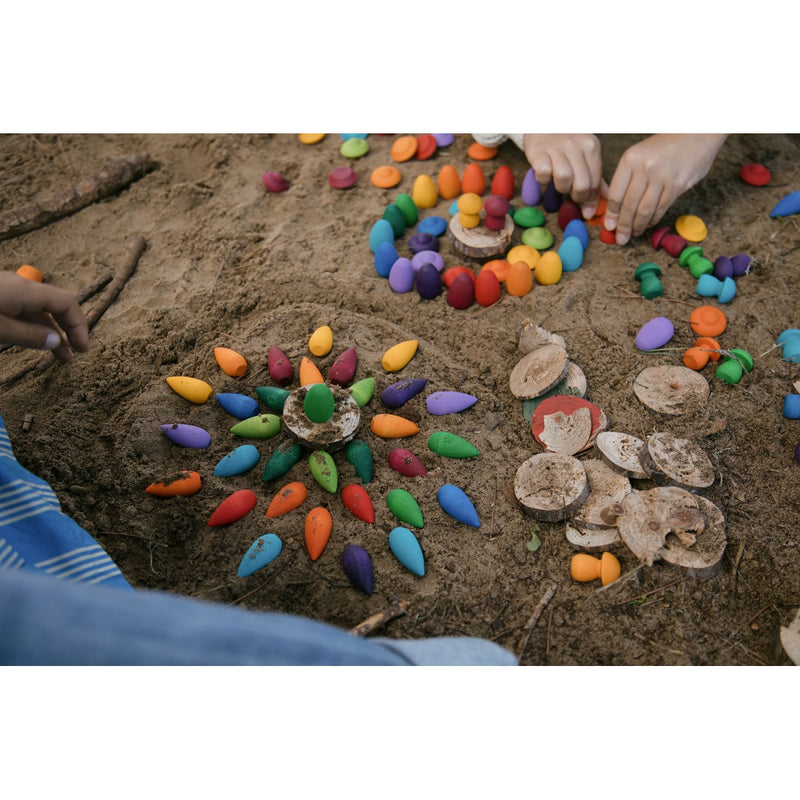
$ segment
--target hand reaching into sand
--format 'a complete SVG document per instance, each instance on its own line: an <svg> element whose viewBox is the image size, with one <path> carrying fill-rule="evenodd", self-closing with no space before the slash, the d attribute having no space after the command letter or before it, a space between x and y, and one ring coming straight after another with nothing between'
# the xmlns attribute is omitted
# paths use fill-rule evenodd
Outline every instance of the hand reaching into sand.
<svg viewBox="0 0 800 800"><path fill-rule="evenodd" d="M676 199L702 179L708 172L726 137L720 134L655 134L630 147L622 156L609 186L604 226L608 231L616 231L616 242L621 245L627 243L632 236L640 236L647 228L656 224Z"/></svg>
<svg viewBox="0 0 800 800"><path fill-rule="evenodd" d="M605 189L602 179L601 147L597 136L590 134L524 134L524 152L540 184L545 185L552 180L557 191L581 205L583 216L588 219L594 216L601 189Z"/></svg>
<svg viewBox="0 0 800 800"><path fill-rule="evenodd" d="M0 272L0 342L32 349L52 350L55 356L64 362L73 358L72 348L85 353L89 346L87 321L73 294L63 289L25 279L11 272Z"/></svg>

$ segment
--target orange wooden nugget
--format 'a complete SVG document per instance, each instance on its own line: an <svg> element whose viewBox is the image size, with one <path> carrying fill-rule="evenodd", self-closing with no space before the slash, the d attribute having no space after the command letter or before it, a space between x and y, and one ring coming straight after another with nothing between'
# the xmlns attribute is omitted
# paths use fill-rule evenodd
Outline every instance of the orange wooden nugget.
<svg viewBox="0 0 800 800"><path fill-rule="evenodd" d="M476 141L474 141L469 147L466 154L473 159L485 161L494 157L498 151L498 147L488 147Z"/></svg>
<svg viewBox="0 0 800 800"><path fill-rule="evenodd" d="M311 509L306 517L304 528L304 537L307 550L312 560L317 560L328 543L332 527L332 517L328 510L321 506Z"/></svg>
<svg viewBox="0 0 800 800"><path fill-rule="evenodd" d="M390 153L392 158L398 162L404 162L414 157L417 151L417 138L411 135L398 137L392 145Z"/></svg>
<svg viewBox="0 0 800 800"><path fill-rule="evenodd" d="M305 386L320 383L324 383L324 379L318 367L311 361L307 357L303 357L299 369L299 378L301 386Z"/></svg>
<svg viewBox="0 0 800 800"><path fill-rule="evenodd" d="M301 482L295 481L287 484L275 495L269 505L266 513L266 517L270 518L279 516L287 513L299 507L305 500L307 496L307 487Z"/></svg>
<svg viewBox="0 0 800 800"><path fill-rule="evenodd" d="M373 415L370 425L371 431L376 435L382 438L400 438L413 435L419 432L419 427L412 421L400 416L386 413Z"/></svg>

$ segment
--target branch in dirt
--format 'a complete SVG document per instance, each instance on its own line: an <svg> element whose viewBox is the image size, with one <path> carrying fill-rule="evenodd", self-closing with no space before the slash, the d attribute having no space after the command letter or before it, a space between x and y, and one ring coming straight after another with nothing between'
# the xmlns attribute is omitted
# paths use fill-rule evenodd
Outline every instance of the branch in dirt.
<svg viewBox="0 0 800 800"><path fill-rule="evenodd" d="M42 227L52 222L72 214L93 203L118 193L129 185L157 168L158 164L145 155L135 155L108 160L104 168L99 174L83 180L74 186L60 190L38 201L31 202L0 214L0 241L20 235Z"/></svg>
<svg viewBox="0 0 800 800"><path fill-rule="evenodd" d="M517 646L516 653L517 660L521 661L525 649L532 632L543 612L557 591L558 585L553 583L545 593L535 608L533 613L523 628L523 633Z"/></svg>
<svg viewBox="0 0 800 800"><path fill-rule="evenodd" d="M351 635L358 636L364 636L393 619L404 614L410 605L407 601L398 601L393 603L389 606L348 631Z"/></svg>

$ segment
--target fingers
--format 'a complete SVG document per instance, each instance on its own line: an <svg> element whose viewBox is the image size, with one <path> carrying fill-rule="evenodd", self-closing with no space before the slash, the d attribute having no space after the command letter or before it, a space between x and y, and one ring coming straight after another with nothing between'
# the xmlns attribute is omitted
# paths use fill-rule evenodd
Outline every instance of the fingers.
<svg viewBox="0 0 800 800"><path fill-rule="evenodd" d="M88 350L89 345L87 321L74 296L69 292L51 285L32 282L11 273L0 273L0 342L33 349L52 350L60 360L69 360L72 356L72 349L84 352ZM65 336L58 331L61 327Z"/></svg>

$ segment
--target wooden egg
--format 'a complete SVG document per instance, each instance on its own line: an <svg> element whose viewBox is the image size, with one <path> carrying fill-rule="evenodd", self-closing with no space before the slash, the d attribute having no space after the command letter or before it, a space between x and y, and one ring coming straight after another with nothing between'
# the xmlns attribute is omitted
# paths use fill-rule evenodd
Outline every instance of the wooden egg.
<svg viewBox="0 0 800 800"><path fill-rule="evenodd" d="M197 471L183 470L174 476L155 483L151 483L145 490L148 494L159 497L191 496L201 489L201 477Z"/></svg>
<svg viewBox="0 0 800 800"><path fill-rule="evenodd" d="M333 343L333 332L329 326L324 325L317 328L312 334L309 340L308 345L310 352L314 355L320 357L327 355L331 350Z"/></svg>
<svg viewBox="0 0 800 800"><path fill-rule="evenodd" d="M437 188L430 176L422 174L418 176L414 182L411 196L415 205L419 208L425 209L434 207L438 201L438 193Z"/></svg>
<svg viewBox="0 0 800 800"><path fill-rule="evenodd" d="M437 187L439 195L444 199L452 199L458 196L461 192L461 180L457 170L453 165L449 164L442 167L437 178Z"/></svg>
<svg viewBox="0 0 800 800"><path fill-rule="evenodd" d="M503 165L499 167L492 180L490 190L492 195L499 195L510 201L513 198L515 190L515 184L513 172L508 165Z"/></svg>
<svg viewBox="0 0 800 800"><path fill-rule="evenodd" d="M310 385L324 383L324 379L318 367L306 357L302 357L299 371L299 378L301 387Z"/></svg>
<svg viewBox="0 0 800 800"><path fill-rule="evenodd" d="M496 274L492 270L483 268L475 280L475 299L478 304L484 307L490 306L499 301L501 294L500 283Z"/></svg>
<svg viewBox="0 0 800 800"><path fill-rule="evenodd" d="M558 283L562 275L563 268L561 259L557 252L550 251L543 254L537 263L534 272L537 283L544 285L552 285Z"/></svg>
<svg viewBox="0 0 800 800"><path fill-rule="evenodd" d="M202 404L206 402L213 392L212 387L205 381L195 378L187 376L171 376L166 378L168 385L178 394L182 397L196 404Z"/></svg>
<svg viewBox="0 0 800 800"><path fill-rule="evenodd" d="M272 380L280 386L287 386L292 380L294 375L294 371L291 363L285 353L276 346L272 345L268 351L268 369Z"/></svg>
<svg viewBox="0 0 800 800"><path fill-rule="evenodd" d="M214 348L214 355L217 362L221 369L228 375L232 377L242 377L247 372L248 366L246 359L236 351L226 347L219 346Z"/></svg>
<svg viewBox="0 0 800 800"><path fill-rule="evenodd" d="M323 507L319 506L310 510L304 522L304 539L307 550L312 561L317 560L328 543L332 527L332 518L330 512Z"/></svg>
<svg viewBox="0 0 800 800"><path fill-rule="evenodd" d="M385 370L389 372L393 372L398 371L407 365L416 352L419 344L418 340L406 340L395 345L387 350L382 357L382 365Z"/></svg>
<svg viewBox="0 0 800 800"><path fill-rule="evenodd" d="M242 489L234 492L226 498L220 503L212 514L208 521L208 526L215 527L227 525L242 518L254 508L257 502L257 497L253 491L248 489Z"/></svg>
<svg viewBox="0 0 800 800"><path fill-rule="evenodd" d="M534 273L526 262L522 261L512 263L505 282L508 294L515 297L522 297L528 294L532 290Z"/></svg>
<svg viewBox="0 0 800 800"><path fill-rule="evenodd" d="M237 571L237 577L247 577L274 560L280 553L282 549L282 543L279 537L273 533L267 533L256 540L250 547L241 561Z"/></svg>
<svg viewBox="0 0 800 800"><path fill-rule="evenodd" d="M461 186L463 192L481 195L485 192L486 186L486 179L483 170L478 164L470 163L465 168L462 177Z"/></svg>
<svg viewBox="0 0 800 800"><path fill-rule="evenodd" d="M342 489L342 501L346 508L357 518L370 524L374 523L375 517L374 506L369 496L364 488L357 484L349 484Z"/></svg>
<svg viewBox="0 0 800 800"><path fill-rule="evenodd" d="M307 487L301 482L295 481L287 484L274 496L269 505L266 513L266 517L271 518L283 515L299 507L305 500L307 496Z"/></svg>

